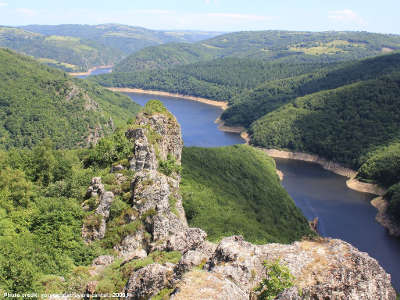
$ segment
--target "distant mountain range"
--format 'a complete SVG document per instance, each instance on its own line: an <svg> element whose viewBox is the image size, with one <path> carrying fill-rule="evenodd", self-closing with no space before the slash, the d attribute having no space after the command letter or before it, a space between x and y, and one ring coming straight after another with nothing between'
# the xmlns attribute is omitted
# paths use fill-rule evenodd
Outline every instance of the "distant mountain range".
<svg viewBox="0 0 400 300"><path fill-rule="evenodd" d="M159 31L136 27L114 24L105 24L103 25L59 25L55 26L47 25L33 25L14 28L15 27L0 27L0 47L9 48L23 54L32 56L47 64L70 72L85 71L95 66L108 65L112 65L120 61L128 55L134 52L149 46L157 45L174 42L196 42L200 40L209 38L219 34L218 32L178 31Z"/></svg>
<svg viewBox="0 0 400 300"><path fill-rule="evenodd" d="M114 72L128 72L153 69L167 69L173 66L212 60L220 58L233 57L259 59L270 61L278 61L284 63L298 63L307 62L328 63L356 59L378 55L400 49L400 35L379 34L364 32L306 32L284 31L254 31L252 32L238 32L225 34L206 40L191 44L181 43L149 47L134 53L115 66Z"/></svg>
<svg viewBox="0 0 400 300"><path fill-rule="evenodd" d="M88 39L107 46L118 49L127 55L146 47L168 43L177 42L196 42L214 37L222 33L220 32L186 31L167 31L153 30L144 28L118 24L103 24L99 25L32 25L20 27L23 29L48 36L53 35L70 36L84 39Z"/></svg>

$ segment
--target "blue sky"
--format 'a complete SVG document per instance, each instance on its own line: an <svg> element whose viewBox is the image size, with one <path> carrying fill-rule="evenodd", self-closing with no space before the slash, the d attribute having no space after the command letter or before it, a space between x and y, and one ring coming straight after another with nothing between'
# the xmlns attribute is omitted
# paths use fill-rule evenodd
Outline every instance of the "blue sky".
<svg viewBox="0 0 400 300"><path fill-rule="evenodd" d="M227 31L276 29L320 31L333 30L364 30L373 32L394 33L400 34L400 0L383 0L379 1L363 0L251 0L244 1L234 0L110 0L0 0L0 25L53 24L87 24L118 23L145 27L155 29L181 29Z"/></svg>

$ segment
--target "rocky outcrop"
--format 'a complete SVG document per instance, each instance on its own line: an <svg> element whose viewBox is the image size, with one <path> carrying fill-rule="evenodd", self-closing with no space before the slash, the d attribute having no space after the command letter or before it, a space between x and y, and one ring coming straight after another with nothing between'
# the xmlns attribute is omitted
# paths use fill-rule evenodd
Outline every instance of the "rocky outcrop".
<svg viewBox="0 0 400 300"><path fill-rule="evenodd" d="M101 239L105 236L106 228L106 223L109 217L111 205L114 199L114 194L111 192L105 190L104 186L101 182L101 177L96 177L91 180L91 185L88 189L86 195L89 198L94 198L99 200L99 205L92 214L88 216L83 224L82 231L82 236L85 241L89 243L95 240Z"/></svg>
<svg viewBox="0 0 400 300"><path fill-rule="evenodd" d="M174 278L174 274L173 269L174 265L168 263L163 266L159 264L152 264L145 267L132 274L127 283L125 289L125 293L130 295L131 299L147 299L151 296L155 295L161 290L168 287L172 287L172 283Z"/></svg>
<svg viewBox="0 0 400 300"><path fill-rule="evenodd" d="M132 141L132 158L129 165L135 173L130 184L130 208L133 212L123 222L138 222L142 224L123 238L113 249L125 264L138 259L152 259L154 251L164 252L178 251L183 255L178 263L151 263L130 273L124 291L128 295L128 299L148 299L167 289L170 293L170 299L235 299L257 299L254 289L266 278L265 262L279 260L280 264L286 266L295 278L295 286L284 291L275 299L373 299L394 300L396 296L391 284L390 277L375 260L342 240L326 239L296 242L290 245L275 244L255 245L245 241L240 235L224 238L218 245L207 241L205 232L198 228L190 228L186 220L179 190L180 174L176 171L167 174L160 169L160 161L171 160L177 164L181 163L182 140L179 125L169 113L159 113L147 114L143 113L138 116L136 123L126 132L126 137ZM112 201L111 193L106 192L99 178L94 178L88 192L88 196L97 197L99 202L94 214L106 223ZM97 270L113 261L110 257L98 257L94 262ZM92 230L87 236L103 237L105 232Z"/></svg>
<svg viewBox="0 0 400 300"><path fill-rule="evenodd" d="M282 265L287 266L296 279L295 284L301 296L292 290L282 294L280 299L396 299L396 295L391 285L390 276L382 268L377 261L343 241L330 239L318 241L309 241L297 242L291 245L271 244L257 246L244 241L242 237L236 236L223 239L205 267L209 272L216 273L228 278L241 288L249 298L251 292L265 276L264 261L273 261L279 259Z"/></svg>

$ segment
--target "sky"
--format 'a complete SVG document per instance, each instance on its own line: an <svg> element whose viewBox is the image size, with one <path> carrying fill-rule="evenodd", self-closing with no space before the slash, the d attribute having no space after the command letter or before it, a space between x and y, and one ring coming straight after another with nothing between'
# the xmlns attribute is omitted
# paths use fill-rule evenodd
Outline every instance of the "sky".
<svg viewBox="0 0 400 300"><path fill-rule="evenodd" d="M324 31L333 30L340 31L345 30L400 34L400 0L277 0L125 0L0 0L0 24L11 26L34 24L91 24L116 23L165 30L189 30L222 31L227 32L249 30L272 30Z"/></svg>

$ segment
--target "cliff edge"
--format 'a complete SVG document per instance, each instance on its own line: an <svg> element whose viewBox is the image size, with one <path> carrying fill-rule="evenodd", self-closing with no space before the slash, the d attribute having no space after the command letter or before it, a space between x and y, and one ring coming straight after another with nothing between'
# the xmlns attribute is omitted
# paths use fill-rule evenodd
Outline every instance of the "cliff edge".
<svg viewBox="0 0 400 300"><path fill-rule="evenodd" d="M156 105L154 109L146 109L139 114L135 122L126 132L126 137L131 141L132 153L128 168L134 175L130 179L120 172L125 166L115 166L110 169L119 180L119 184L129 186L129 198L130 208L124 216L123 224L132 227L113 248L114 255L104 256L95 259L91 271L94 276L103 273L114 261L118 260L127 277L123 290L128 299L198 299L263 299L255 290L267 276L266 261L277 261L288 269L293 277L293 285L283 290L275 299L396 299L396 294L391 285L390 275L386 273L376 260L343 241L334 239L318 239L311 241L301 241L288 245L278 244L254 245L246 241L240 236L225 237L218 245L206 240L207 235L202 229L188 227L179 188L181 156L183 145L180 127L176 120L165 108ZM87 243L100 241L106 236L111 205L115 196L113 192L105 190L100 178L94 178L88 190L88 197L97 197L98 205L92 209L92 213L82 228L82 234ZM86 286L86 293L91 294L98 292L97 283L94 279ZM167 259L173 255L176 259Z"/></svg>

